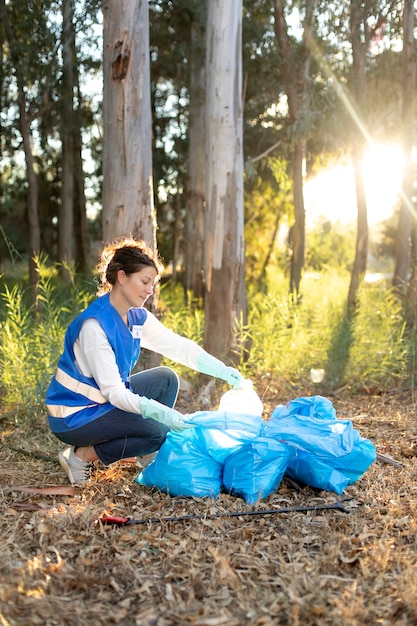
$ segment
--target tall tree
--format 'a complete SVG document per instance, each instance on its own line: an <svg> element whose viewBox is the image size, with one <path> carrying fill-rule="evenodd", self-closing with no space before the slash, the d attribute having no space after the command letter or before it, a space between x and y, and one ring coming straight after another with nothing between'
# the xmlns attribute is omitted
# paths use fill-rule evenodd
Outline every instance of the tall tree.
<svg viewBox="0 0 417 626"><path fill-rule="evenodd" d="M194 3L193 19L190 24L190 37L191 41L190 54L190 85L189 126L188 130L189 142L188 177L186 190L185 243L185 288L198 298L202 298L204 291L203 275L204 269L204 234L205 174L206 170L205 151L205 100L206 92L205 45L206 39L205 35L207 14L198 1Z"/></svg>
<svg viewBox="0 0 417 626"><path fill-rule="evenodd" d="M28 209L29 233L30 246L29 247L29 282L31 289L32 302L35 303L38 280L38 275L36 261L40 251L40 232L38 198L38 183L35 168L32 148L31 129L31 120L28 114L26 100L26 87L19 57L18 50L20 45L15 36L9 18L5 0L0 0L0 14L3 25L5 36L9 46L10 54L15 71L18 93L19 121L20 130L23 142L26 166L28 187Z"/></svg>
<svg viewBox="0 0 417 626"><path fill-rule="evenodd" d="M31 236L33 219L26 217L33 215L33 197L37 197L39 243L37 255L40 248L52 259L71 261L73 257L74 237L76 242L77 268L86 267L85 239L80 236L79 222L86 223L81 132L96 123L89 101L81 91L79 85L79 72L85 85L84 76L98 68L95 59L95 42L90 47L84 44L82 56L76 49L76 37L85 38L89 36L89 24L97 24L98 0L90 0L76 3L72 0L35 0L29 3L19 1L6 3L7 15L15 41L14 51L18 61L18 71L14 71L13 60L10 53L5 60L7 80L3 81L2 106L5 111L3 131L5 150L2 155L7 165L8 176L7 197L3 206L7 221L5 225L6 237L24 254L28 249L30 260L34 256L28 248L27 241ZM17 76L24 89L27 130L27 141L19 140L22 115L19 115L19 88ZM22 155L28 154L27 145L29 140L31 152L28 158L32 160L34 170L33 177L24 176L22 165ZM38 274L34 266L32 276L37 279ZM7 214L12 206L13 220ZM61 10L62 20L55 17ZM85 252L79 252L82 244ZM74 206L77 210L72 219ZM84 19L80 19L81 11Z"/></svg>
<svg viewBox="0 0 417 626"><path fill-rule="evenodd" d="M357 230L355 258L351 274L351 278L348 295L348 312L353 313L357 306L357 293L366 270L368 243L367 205L363 173L363 161L366 148L368 144L368 139L363 129L367 127L366 120L366 58L370 37L370 32L366 22L365 6L362 0L351 0L350 9L350 25L353 66L352 76L354 109L357 113L354 118L361 120L361 124L355 126L353 134L353 164L354 168L357 205Z"/></svg>
<svg viewBox="0 0 417 626"><path fill-rule="evenodd" d="M212 353L222 358L226 356L233 359L233 350L236 340L236 321L246 321L246 295L244 279L243 185L242 100L242 44L241 40L242 16L242 4L240 0L225 2L221 0L209 0L207 28L207 87L206 110L206 156L207 160L206 199L205 284L206 288L205 309L205 347Z"/></svg>
<svg viewBox="0 0 417 626"><path fill-rule="evenodd" d="M396 262L393 280L393 285L399 295L404 297L407 293L408 273L410 269L411 251L411 238L413 226L415 227L416 217L412 199L414 193L413 184L414 167L412 157L412 152L414 140L415 114L415 91L416 53L414 37L414 4L412 0L405 0L403 12L403 61L402 84L402 106L401 135L404 163L400 201L400 208L396 247ZM416 277L415 263L413 261L413 268L412 281L409 287L410 304L414 307L417 298L415 281ZM414 247L413 254L417 254Z"/></svg>
<svg viewBox="0 0 417 626"><path fill-rule="evenodd" d="M0 94L4 93L3 92L4 78L4 66L3 62L4 54L4 29L0 28L0 90ZM3 170L0 170L0 208L3 204L3 189L4 185L3 174ZM2 273L3 265L3 237L0 237L0 274ZM0 154L3 155L4 137L0 133ZM0 212L0 225L2 228L2 216ZM2 236L4 231L1 232Z"/></svg>
<svg viewBox="0 0 417 626"><path fill-rule="evenodd" d="M62 54L63 58L62 77L62 110L63 114L61 120L62 166L61 199L58 221L58 258L63 262L62 273L64 279L68 279L66 264L72 262L74 257L73 243L74 205L74 132L75 128L74 101L74 52L75 48L73 18L73 0L63 0L62 7L63 18L62 39Z"/></svg>
<svg viewBox="0 0 417 626"><path fill-rule="evenodd" d="M403 97L402 120L402 144L404 156L404 164L400 212L399 239L404 237L403 228L404 214L407 213L412 222L411 231L412 236L411 259L411 275L408 292L408 299L410 311L409 318L413 325L417 326L417 221L416 204L413 205L415 168L412 157L413 141L415 134L415 108L416 64L416 50L414 36L415 12L412 0L405 0L403 16L403 78L402 93ZM394 278L394 285L398 287L399 279L406 280L406 276L400 274L400 269L402 265L397 252L397 263Z"/></svg>
<svg viewBox="0 0 417 626"><path fill-rule="evenodd" d="M303 37L301 49L301 59L297 62L288 32L285 13L286 5L285 0L275 0L274 4L275 16L275 29L288 105L290 121L293 127L292 154L291 160L292 166L294 213L294 221L291 231L291 239L290 243L292 250L290 274L290 292L298 296L300 291L301 274L304 266L305 248L305 214L303 184L303 164L305 156L306 137L297 130L297 126L302 126L302 117L308 113L308 83L310 75L311 53L308 43L312 28L314 0L307 0L303 24Z"/></svg>
<svg viewBox="0 0 417 626"><path fill-rule="evenodd" d="M62 101L61 132L62 155L61 162L61 204L59 209L58 230L58 259L64 263L61 272L64 278L68 280L68 273L66 267L66 262L74 262L78 271L88 271L88 228L86 211L85 180L82 153L83 144L82 139L82 120L83 98L80 87L78 60L74 22L74 0L63 0L62 5L63 16L62 37L62 48L63 54L61 103Z"/></svg>
<svg viewBox="0 0 417 626"><path fill-rule="evenodd" d="M104 54L103 75L104 81L103 118L103 236L105 240L128 234L141 237L154 244L156 228L153 194L152 167L152 130L150 82L149 41L149 20L147 0L106 0L104 4Z"/></svg>
<svg viewBox="0 0 417 626"><path fill-rule="evenodd" d="M79 107L75 118L74 139L74 175L75 179L74 200L74 227L75 249L75 259L77 269L82 272L87 272L89 268L89 251L90 247L88 225L86 204L85 183L85 177L82 154L81 112ZM81 94L79 84L77 67L75 68L76 76L76 88L78 96L78 101L81 102Z"/></svg>

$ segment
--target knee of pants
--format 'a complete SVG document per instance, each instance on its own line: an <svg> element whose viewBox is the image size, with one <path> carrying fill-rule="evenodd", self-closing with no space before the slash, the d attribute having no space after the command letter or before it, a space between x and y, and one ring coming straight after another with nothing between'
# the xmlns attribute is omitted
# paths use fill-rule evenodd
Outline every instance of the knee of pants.
<svg viewBox="0 0 417 626"><path fill-rule="evenodd" d="M166 366L160 366L153 369L141 371L131 376L131 386L133 391L139 395L143 395L149 398L154 399L170 407L174 406L178 395L179 387L179 378L175 371L171 368Z"/></svg>
<svg viewBox="0 0 417 626"><path fill-rule="evenodd" d="M161 377L165 377L167 382L167 385L172 386L176 388L179 388L179 378L176 372L171 368L167 366L160 366L158 369L158 373Z"/></svg>
<svg viewBox="0 0 417 626"><path fill-rule="evenodd" d="M160 425L160 429L151 436L148 440L151 443L154 450L158 450L161 447L165 440L168 432L169 432L169 428L161 424Z"/></svg>

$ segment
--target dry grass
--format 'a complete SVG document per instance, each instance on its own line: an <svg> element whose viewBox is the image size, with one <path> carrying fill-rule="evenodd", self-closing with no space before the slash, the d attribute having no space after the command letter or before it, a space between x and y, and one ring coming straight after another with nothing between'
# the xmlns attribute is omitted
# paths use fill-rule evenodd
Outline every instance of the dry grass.
<svg viewBox="0 0 417 626"><path fill-rule="evenodd" d="M339 418L351 419L362 435L372 439L379 452L402 462L400 467L377 461L357 484L348 488L350 514L332 510L316 512L155 523L111 528L93 522L104 513L143 518L176 515L251 510L242 500L222 494L215 503L206 499L174 498L147 489L133 482L136 471L132 465L121 463L99 473L94 484L71 495L33 494L18 490L17 486L49 487L68 484L55 458L60 445L47 431L42 415L30 427L18 428L4 423L0 454L3 494L0 527L0 625L85 625L119 624L137 626L200 626L347 625L406 625L417 624L417 518L414 511L417 497L417 434L415 408L410 394L400 392L386 395L332 398ZM336 502L336 494L296 488L284 480L276 493L256 505L257 509ZM275 389L265 390L266 416L277 403ZM23 448L47 459L25 455L12 448ZM285 401L309 393L304 392L281 398ZM180 408L194 410L186 406L190 399L182 398Z"/></svg>

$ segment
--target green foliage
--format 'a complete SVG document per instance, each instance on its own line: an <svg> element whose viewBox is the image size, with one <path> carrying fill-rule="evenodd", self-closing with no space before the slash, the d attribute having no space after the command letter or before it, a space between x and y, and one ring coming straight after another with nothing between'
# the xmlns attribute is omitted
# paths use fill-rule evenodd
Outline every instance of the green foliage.
<svg viewBox="0 0 417 626"><path fill-rule="evenodd" d="M327 357L325 337L329 335L329 325L333 324L338 307L337 302L343 302L342 293L346 281L333 274L324 275L317 274L305 275L303 287L303 299L300 305L295 304L288 294L288 279L276 269L269 277L269 287L266 296L255 292L249 296L250 307L249 326L251 330L252 348L250 358L250 365L257 373L268 372L283 381L297 381L308 380L310 369L323 367Z"/></svg>
<svg viewBox="0 0 417 626"><path fill-rule="evenodd" d="M248 325L252 344L249 359L245 366L249 376L253 376L268 373L285 384L311 385L311 369L324 369L325 379L319 390L323 393L345 384L353 390L375 385L382 389L397 386L400 381L406 382L409 378L411 369L409 364L413 353L414 338L405 336L405 326L401 304L384 285L364 285L360 292L358 315L350 322L346 317L346 299L350 277L347 272L333 270L319 273L306 273L303 280L303 298L300 304L295 304L288 295L286 279L276 271L269 278L269 287L267 295L254 292L249 296L250 310Z"/></svg>
<svg viewBox="0 0 417 626"><path fill-rule="evenodd" d="M340 269L306 273L303 278L303 299L297 304L288 295L288 281L283 272L275 268L269 271L267 278L268 289L264 293L255 282L249 285L249 312L247 324L237 320L237 355L240 359L239 368L245 376L254 380L266 376L286 387L305 387L305 395L316 393L324 395L342 386L353 391L376 388L381 390L408 384L413 386L417 341L416 331L407 330L401 303L384 283L364 284L359 293L359 306L356 316L350 321L346 314L346 299L350 277L349 273ZM43 408L46 390L61 352L66 328L75 315L86 307L95 295L91 280L81 282L72 272L69 286L59 281L59 267L48 267L38 261L40 279L38 305L36 312L28 303L27 293L22 285L8 286L1 277L3 287L0 305L0 369L2 406L25 416ZM204 317L200 302L185 297L181 286L167 282L162 286L159 303L161 320L168 328L203 345ZM184 367L175 365L178 374L193 382L197 382L197 374ZM310 372L314 370L324 370L324 381L313 387Z"/></svg>
<svg viewBox="0 0 417 626"><path fill-rule="evenodd" d="M64 334L67 326L77 313L85 308L92 296L91 283L83 281L68 267L70 281L68 285L63 285L58 278L58 267L48 268L43 261L38 259L37 264L39 275L39 287L36 310L30 303L25 285L16 283L12 288L5 283L1 294L1 306L2 320L0 326L0 373L2 401L5 407L12 407L15 411L25 407L33 410L44 401L46 390L62 350Z"/></svg>
<svg viewBox="0 0 417 626"><path fill-rule="evenodd" d="M384 283L364 284L360 291L358 313L351 322L346 315L346 304L350 275L345 269L339 267L320 272L307 272L303 279L303 299L298 305L288 296L288 279L281 270L275 268L268 273L266 293L259 289L259 283L249 283L248 290L249 311L248 322L237 321L237 353L240 357L240 368L243 374L251 378L268 375L286 385L304 385L311 391L311 369L324 370L324 382L317 387L317 393L324 393L345 385L353 391L375 386L384 389L411 382L416 337L407 335L401 303L393 295ZM203 336L204 321L201 309L193 301L185 305L183 293L178 286L166 284L161 299L166 307L162 321L172 329L201 343ZM185 375L189 379L189 369Z"/></svg>
<svg viewBox="0 0 417 626"><path fill-rule="evenodd" d="M394 387L406 381L409 376L408 369L414 338L406 332L402 303L389 288L382 284L376 284L362 289L360 295L360 305L354 322L352 342L349 357L347 372L348 380L352 386L370 387L374 386L386 388L387 386Z"/></svg>
<svg viewBox="0 0 417 626"><path fill-rule="evenodd" d="M17 77L21 80L24 93L27 120L30 124L30 142L37 176L41 241L41 249L52 258L56 255L57 221L62 169L62 148L60 138L63 126L70 130L77 142L76 125L85 135L85 144L82 148L83 158L89 161L85 169L87 201L93 206L101 195L100 182L101 159L100 154L101 138L97 137L97 125L100 126L100 103L96 97L96 73L101 71L102 59L99 26L102 3L97 0L86 0L74 3L74 39L76 46L74 81L74 105L76 109L77 125L70 124L68 119L63 119L63 102L68 100L68 94L63 93L62 76L62 3L55 0L16 0L6 3L7 16L13 35L13 41L2 42L2 74L0 97L2 113L1 142L0 148L2 172L2 203L0 207L0 220L8 237L23 256L27 256L30 248L29 223L27 216L28 192L27 175L21 134ZM0 253L7 251L0 240Z"/></svg>
<svg viewBox="0 0 417 626"><path fill-rule="evenodd" d="M192 298L191 294L187 294L188 298L184 298L184 289L177 283L172 283L168 282L161 286L159 305L159 318L162 323L173 331L194 341L202 346L204 335L204 313L201 307L201 303ZM184 375L187 380L195 379L196 375L188 368L175 364L175 369L180 376ZM167 361L168 366L173 364L171 363Z"/></svg>
<svg viewBox="0 0 417 626"><path fill-rule="evenodd" d="M306 268L315 271L319 271L330 268L346 270L350 271L352 267L354 260L356 229L354 224L347 224L333 223L329 221L324 221L314 227L309 229L306 236Z"/></svg>
<svg viewBox="0 0 417 626"><path fill-rule="evenodd" d="M192 298L190 293L186 303L184 300L184 289L177 283L168 283L161 286L159 305L161 321L168 327L177 333L183 335L200 344L203 340L204 332L204 315L199 302Z"/></svg>
<svg viewBox="0 0 417 626"><path fill-rule="evenodd" d="M246 167L245 202L245 235L246 257L246 277L248 281L259 280L263 281L266 269L272 261L279 261L282 267L287 264L285 245L279 246L280 229L288 224L289 217L292 213L291 184L287 171L288 163L283 159L269 157L258 161L255 165L248 160ZM271 179L269 175L265 176L266 168L272 175Z"/></svg>

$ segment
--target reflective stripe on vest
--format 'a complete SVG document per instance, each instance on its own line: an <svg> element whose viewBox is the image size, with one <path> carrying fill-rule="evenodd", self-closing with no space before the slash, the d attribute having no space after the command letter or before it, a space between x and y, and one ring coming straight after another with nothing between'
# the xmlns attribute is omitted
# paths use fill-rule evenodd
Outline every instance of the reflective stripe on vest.
<svg viewBox="0 0 417 626"><path fill-rule="evenodd" d="M98 389L87 384L79 381L62 370L63 369L58 368L55 374L55 378L62 386L75 393L82 395L97 404L104 404L108 402ZM64 418L84 409L88 408L88 406L75 406L53 405L47 405L48 412L53 417L59 417Z"/></svg>
<svg viewBox="0 0 417 626"><path fill-rule="evenodd" d="M74 406L72 407L60 405L46 405L48 413L51 417L58 418L65 418L70 416L73 414L83 410L84 409L91 408L92 405L86 406Z"/></svg>

